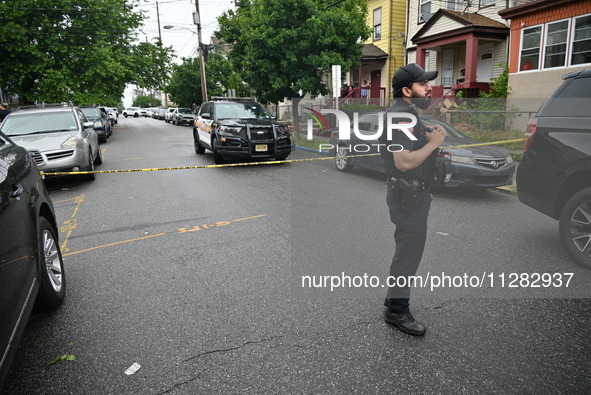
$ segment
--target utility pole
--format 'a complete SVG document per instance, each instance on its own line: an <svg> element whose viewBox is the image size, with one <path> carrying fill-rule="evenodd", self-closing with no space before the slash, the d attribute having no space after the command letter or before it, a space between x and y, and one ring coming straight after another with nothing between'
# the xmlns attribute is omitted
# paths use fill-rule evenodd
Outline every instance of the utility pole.
<svg viewBox="0 0 591 395"><path fill-rule="evenodd" d="M157 16L158 28L159 36L160 42L159 40L160 49L162 49L162 42L161 29L159 13L159 5L157 0L156 2ZM162 89L161 94L163 91L164 95L164 107L168 109L167 94L164 90L166 81L163 81L163 83L161 89Z"/></svg>
<svg viewBox="0 0 591 395"><path fill-rule="evenodd" d="M202 94L202 101L204 102L208 100L206 83L205 66L204 53L202 43L201 27L199 5L199 0L195 0L195 4L196 10L195 14L193 16L194 22L197 26L198 36L198 46L200 61L200 71Z"/></svg>

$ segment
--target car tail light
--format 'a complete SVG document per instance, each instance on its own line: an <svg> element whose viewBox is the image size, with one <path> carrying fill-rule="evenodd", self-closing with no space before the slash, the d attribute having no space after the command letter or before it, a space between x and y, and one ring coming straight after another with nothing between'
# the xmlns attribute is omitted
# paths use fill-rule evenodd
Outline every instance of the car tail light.
<svg viewBox="0 0 591 395"><path fill-rule="evenodd" d="M525 153L529 150L532 140L534 134L535 134L537 127L537 119L535 118L531 118L533 119L530 119L527 125L526 131L524 134L524 145L523 149Z"/></svg>

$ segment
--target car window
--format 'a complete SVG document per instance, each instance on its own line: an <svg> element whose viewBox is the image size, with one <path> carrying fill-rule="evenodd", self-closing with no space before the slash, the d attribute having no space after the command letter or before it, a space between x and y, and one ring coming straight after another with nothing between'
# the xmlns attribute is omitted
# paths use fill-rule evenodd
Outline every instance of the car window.
<svg viewBox="0 0 591 395"><path fill-rule="evenodd" d="M12 136L42 133L60 132L67 131L77 130L78 126L75 118L73 112L70 111L66 112L52 112L36 113L12 114L6 118L2 126L2 131L8 136Z"/></svg>
<svg viewBox="0 0 591 395"><path fill-rule="evenodd" d="M208 113L212 115L213 117L212 110L211 112L212 107L211 103L208 102L204 104L201 107L200 112L199 110L199 115L201 115L204 113Z"/></svg>
<svg viewBox="0 0 591 395"><path fill-rule="evenodd" d="M83 124L89 121L88 120L84 113L80 110L77 110L77 114L81 125L85 125Z"/></svg>
<svg viewBox="0 0 591 395"><path fill-rule="evenodd" d="M216 119L270 119L270 116L263 107L255 103L216 103Z"/></svg>
<svg viewBox="0 0 591 395"><path fill-rule="evenodd" d="M591 108L591 78L579 78L566 81L562 90L559 89L555 98L549 100L547 104L543 106L540 112L541 116L548 117L590 117L589 108Z"/></svg>
<svg viewBox="0 0 591 395"><path fill-rule="evenodd" d="M82 112L88 117L96 117L101 115L99 110L97 108L91 107L93 108L81 108Z"/></svg>
<svg viewBox="0 0 591 395"><path fill-rule="evenodd" d="M187 108L179 108L177 113L186 114L192 115L193 113L191 109Z"/></svg>

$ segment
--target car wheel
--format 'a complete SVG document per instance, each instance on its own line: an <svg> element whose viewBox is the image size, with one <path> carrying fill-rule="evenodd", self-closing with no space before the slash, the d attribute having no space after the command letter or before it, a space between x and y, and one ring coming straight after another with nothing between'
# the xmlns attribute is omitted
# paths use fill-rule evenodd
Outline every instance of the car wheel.
<svg viewBox="0 0 591 395"><path fill-rule="evenodd" d="M98 151L96 156L94 160L94 164L96 165L100 165L103 163L103 159L102 150L101 146L99 144L97 151Z"/></svg>
<svg viewBox="0 0 591 395"><path fill-rule="evenodd" d="M55 230L48 220L44 217L40 217L38 234L39 240L39 263L40 287L37 299L37 304L46 309L54 309L60 306L65 298L66 286L66 282L62 257Z"/></svg>
<svg viewBox="0 0 591 395"><path fill-rule="evenodd" d="M124 114L124 117L127 118L129 116L126 114Z"/></svg>
<svg viewBox="0 0 591 395"><path fill-rule="evenodd" d="M216 164L223 164L224 162L224 160L222 156L219 152L217 139L214 136L212 144L212 149L214 157L214 160Z"/></svg>
<svg viewBox="0 0 591 395"><path fill-rule="evenodd" d="M353 164L351 162L351 158L344 157L349 155L350 153L351 152L346 149L341 147L337 147L336 154L335 164L337 169L340 171L346 172L349 171L353 168Z"/></svg>
<svg viewBox="0 0 591 395"><path fill-rule="evenodd" d="M591 188L587 188L578 192L568 200L563 208L560 218L559 227L560 236L564 247L571 257L579 264L591 270Z"/></svg>
<svg viewBox="0 0 591 395"><path fill-rule="evenodd" d="M205 150L205 149L200 143L198 132L194 130L194 146L196 154L204 154Z"/></svg>
<svg viewBox="0 0 591 395"><path fill-rule="evenodd" d="M92 151L89 147L89 163L87 167L84 171L93 171L95 170L93 157L92 156ZM84 179L92 181L95 180L96 176L94 172L89 174L84 174L83 177Z"/></svg>

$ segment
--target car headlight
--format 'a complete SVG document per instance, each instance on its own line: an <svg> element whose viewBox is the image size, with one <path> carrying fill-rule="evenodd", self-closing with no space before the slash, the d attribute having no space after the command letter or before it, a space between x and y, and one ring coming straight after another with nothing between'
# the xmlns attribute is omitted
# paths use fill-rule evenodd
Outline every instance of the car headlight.
<svg viewBox="0 0 591 395"><path fill-rule="evenodd" d="M509 156L506 158L507 164L509 164L513 163L513 160L511 156Z"/></svg>
<svg viewBox="0 0 591 395"><path fill-rule="evenodd" d="M102 121L98 121L94 123L94 128L102 128L103 126Z"/></svg>
<svg viewBox="0 0 591 395"><path fill-rule="evenodd" d="M475 164L475 162L473 158L469 157L454 155L451 156L451 161L456 163L471 164Z"/></svg>
<svg viewBox="0 0 591 395"><path fill-rule="evenodd" d="M276 126L276 131L278 135L281 134L285 134L289 133L289 127L288 129L287 125L278 125L280 126Z"/></svg>
<svg viewBox="0 0 591 395"><path fill-rule="evenodd" d="M75 149L77 145L78 139L77 137L71 137L63 143L62 143L60 147L63 149L69 150L70 149Z"/></svg>
<svg viewBox="0 0 591 395"><path fill-rule="evenodd" d="M241 128L231 127L224 126L220 126L219 131L220 133L224 135L233 136L239 134Z"/></svg>

